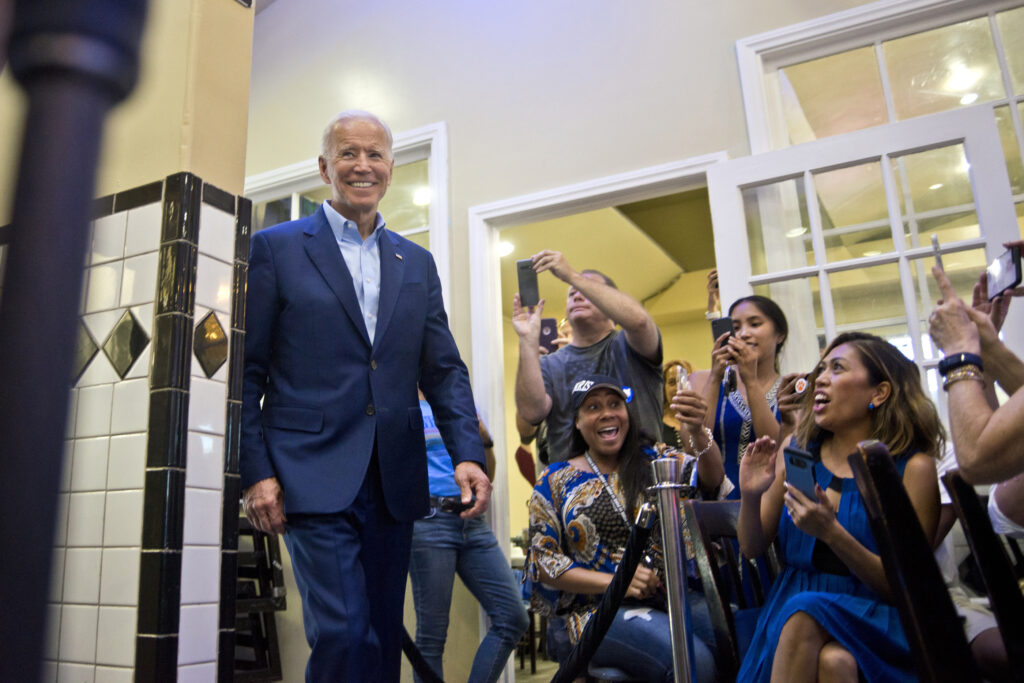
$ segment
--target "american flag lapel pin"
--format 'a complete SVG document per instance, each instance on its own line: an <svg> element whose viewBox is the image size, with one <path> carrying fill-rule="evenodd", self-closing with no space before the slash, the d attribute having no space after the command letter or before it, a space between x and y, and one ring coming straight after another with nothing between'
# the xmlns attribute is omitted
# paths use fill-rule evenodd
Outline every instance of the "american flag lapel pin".
<svg viewBox="0 0 1024 683"><path fill-rule="evenodd" d="M396 258L401 261L403 260L403 256L399 253L396 252L395 255Z"/></svg>

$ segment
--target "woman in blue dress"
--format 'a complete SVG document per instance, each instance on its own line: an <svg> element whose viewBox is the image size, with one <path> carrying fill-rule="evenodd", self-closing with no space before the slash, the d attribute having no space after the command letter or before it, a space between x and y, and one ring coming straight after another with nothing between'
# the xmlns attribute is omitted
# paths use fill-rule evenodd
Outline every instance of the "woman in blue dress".
<svg viewBox="0 0 1024 683"><path fill-rule="evenodd" d="M738 498L739 463L748 445L761 435L779 439L779 420L778 395L784 380L779 373L778 359L788 334L788 323L782 310L775 302L765 296L754 295L738 299L730 307L728 313L733 322L733 333L722 335L714 341L711 370L694 372L690 378L691 385L703 395L708 405L716 407L706 418L705 426L714 441L711 451L724 459L725 474L735 486L730 498Z"/></svg>
<svg viewBox="0 0 1024 683"><path fill-rule="evenodd" d="M893 346L872 334L846 333L834 339L810 377L794 441L820 458L815 465L816 501L785 483L785 467L771 439L761 438L749 447L740 468L741 506L738 533L742 551L749 556L760 555L778 534L787 566L772 586L738 675L741 681L857 681L859 676L868 681L915 681L912 657L895 607L889 601L889 586L847 458L861 440L876 439L886 444L894 456L904 485L927 537L934 537L939 514L936 462L945 435L933 403L923 394L918 368Z"/></svg>

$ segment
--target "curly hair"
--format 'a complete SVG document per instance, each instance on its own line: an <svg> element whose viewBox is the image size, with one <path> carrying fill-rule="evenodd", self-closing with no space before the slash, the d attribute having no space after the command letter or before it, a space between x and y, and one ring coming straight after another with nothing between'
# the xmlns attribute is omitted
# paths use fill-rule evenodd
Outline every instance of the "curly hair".
<svg viewBox="0 0 1024 683"><path fill-rule="evenodd" d="M868 374L872 387L887 381L892 390L888 399L871 411L872 437L885 444L894 455L906 453L922 452L936 458L942 457L946 434L934 404L924 392L918 367L891 344L878 336L860 332L846 332L835 337L822 354L823 359L836 347L845 344L855 349ZM804 448L811 441L821 441L831 433L816 425L811 407L814 391L807 391L804 396L802 417L796 431L797 442ZM820 364L806 377L811 387L824 367Z"/></svg>

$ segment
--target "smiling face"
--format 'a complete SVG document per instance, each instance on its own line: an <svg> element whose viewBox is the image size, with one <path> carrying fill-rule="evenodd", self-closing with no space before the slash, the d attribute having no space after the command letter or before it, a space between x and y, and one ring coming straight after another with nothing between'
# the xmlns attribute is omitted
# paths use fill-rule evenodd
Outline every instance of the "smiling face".
<svg viewBox="0 0 1024 683"><path fill-rule="evenodd" d="M341 215L360 224L362 219L375 217L379 203L390 184L394 163L386 131L374 121L359 119L347 119L338 122L333 129L328 154L319 158L321 178L332 187L332 205Z"/></svg>
<svg viewBox="0 0 1024 683"><path fill-rule="evenodd" d="M629 417L625 401L618 393L606 388L594 389L585 399L577 412L575 424L593 455L608 456L617 456L626 437L629 425Z"/></svg>
<svg viewBox="0 0 1024 683"><path fill-rule="evenodd" d="M735 335L755 349L759 359L769 360L774 359L779 345L784 340L784 336L776 330L775 324L753 302L745 301L734 307L730 314L733 321Z"/></svg>
<svg viewBox="0 0 1024 683"><path fill-rule="evenodd" d="M871 411L868 406L872 403L879 407L888 397L889 389L887 381L873 386L868 370L858 352L851 344L839 344L822 361L815 381L812 409L816 426L834 433L853 428L871 427Z"/></svg>

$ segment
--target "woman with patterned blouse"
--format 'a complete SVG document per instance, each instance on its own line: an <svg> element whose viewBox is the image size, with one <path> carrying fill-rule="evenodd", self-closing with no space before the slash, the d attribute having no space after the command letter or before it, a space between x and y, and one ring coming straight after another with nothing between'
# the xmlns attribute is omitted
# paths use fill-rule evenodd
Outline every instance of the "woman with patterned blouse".
<svg viewBox="0 0 1024 683"><path fill-rule="evenodd" d="M635 514L653 480L649 462L660 455L652 448L642 448L628 409L626 393L614 378L597 375L575 379L571 395L575 418L571 452L576 454L568 460L550 465L541 475L530 500L530 546L526 566L527 578L533 582L532 608L537 612L564 617L574 645L605 591L621 559ZM591 662L598 665L615 667L646 681L671 681L673 674L671 641L665 590L659 576L664 565L654 538L643 562L637 568L622 604ZM714 681L715 669L713 657L705 642L713 637L701 595L689 592L695 635L696 681ZM684 460L684 479L707 497L716 497L725 477L720 459L675 454ZM686 390L674 399L680 421L695 428L699 439L706 405L698 393Z"/></svg>

